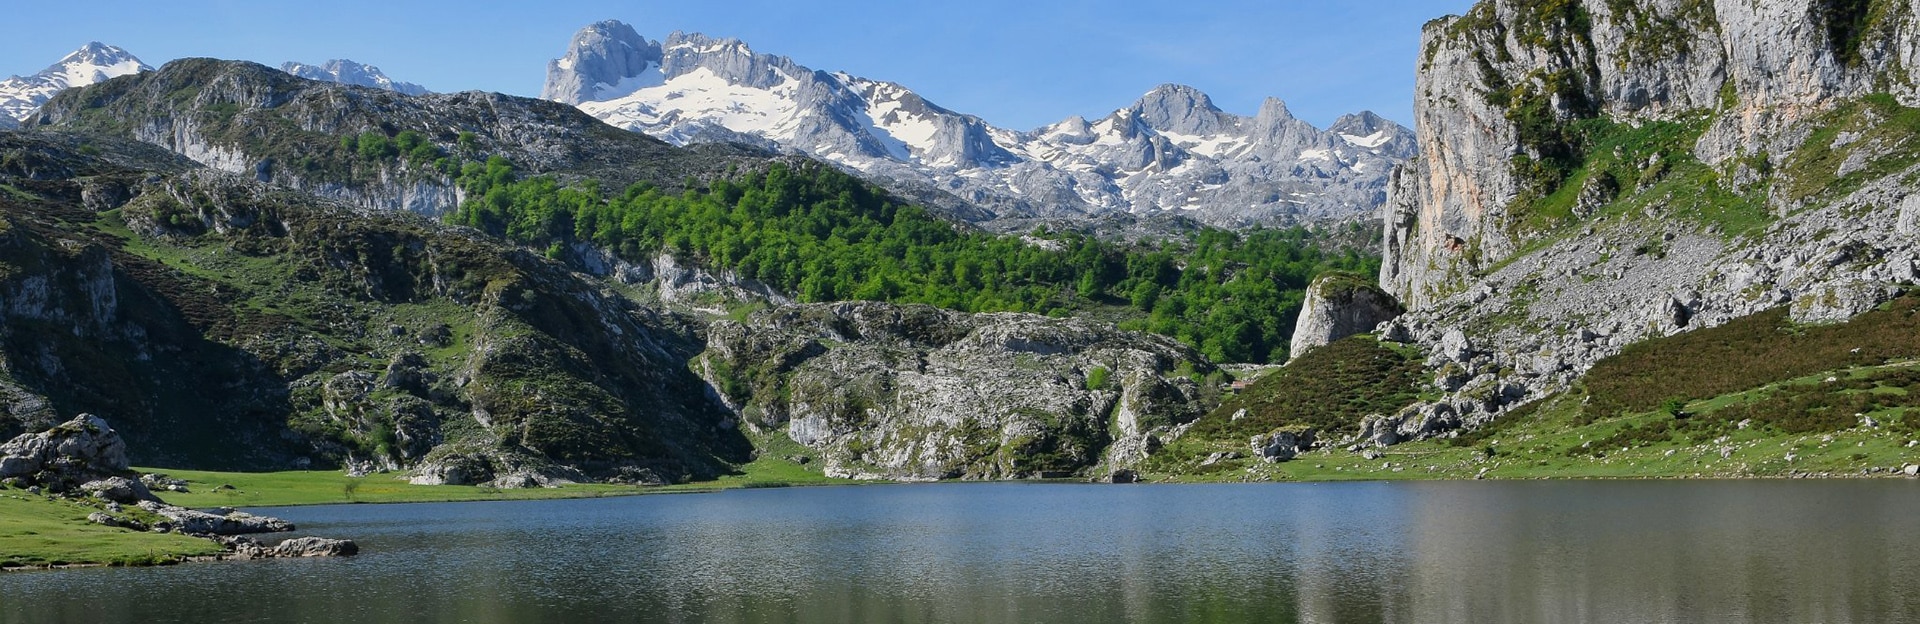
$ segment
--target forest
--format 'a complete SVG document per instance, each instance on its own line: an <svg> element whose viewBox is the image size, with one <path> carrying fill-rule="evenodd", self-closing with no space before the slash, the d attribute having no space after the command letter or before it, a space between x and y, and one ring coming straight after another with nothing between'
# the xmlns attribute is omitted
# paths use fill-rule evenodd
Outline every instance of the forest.
<svg viewBox="0 0 1920 624"><path fill-rule="evenodd" d="M498 157L462 165L456 180L468 198L446 220L561 257L571 243L586 242L631 261L642 261L664 251L707 267L768 284L804 302L860 300L926 304L969 312L1025 312L1058 316L1100 311L1126 328L1168 335L1190 344L1216 362L1284 362L1287 344L1309 280L1328 269L1374 274L1380 261L1360 250L1323 251L1307 228L1257 229L1238 232L1208 228L1179 239L1147 244L1112 243L1077 233L1037 230L1025 237L965 231L845 173L817 163L773 163L764 170L709 182L674 195L644 183L608 195L593 181L564 184L552 176L522 176L509 161Z"/></svg>

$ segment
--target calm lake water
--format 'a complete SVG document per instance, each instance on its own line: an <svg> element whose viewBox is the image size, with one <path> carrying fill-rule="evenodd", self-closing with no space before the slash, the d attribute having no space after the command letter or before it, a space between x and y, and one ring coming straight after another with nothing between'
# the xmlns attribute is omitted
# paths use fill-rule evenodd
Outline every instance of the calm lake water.
<svg viewBox="0 0 1920 624"><path fill-rule="evenodd" d="M357 539L365 553L355 558L211 563L147 569L86 569L0 574L0 622L1240 622L1920 622L1920 482L1892 481L1510 482L1207 485L951 484L781 489L567 501L341 506L267 509L312 533Z"/></svg>

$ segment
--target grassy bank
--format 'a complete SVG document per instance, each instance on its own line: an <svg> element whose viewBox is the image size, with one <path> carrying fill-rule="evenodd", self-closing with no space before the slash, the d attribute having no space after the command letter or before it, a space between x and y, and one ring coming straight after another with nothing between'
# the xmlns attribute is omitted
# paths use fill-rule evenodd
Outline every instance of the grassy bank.
<svg viewBox="0 0 1920 624"><path fill-rule="evenodd" d="M1908 423L1907 389L1898 385L1920 370L1920 360L1815 373L1748 390L1597 420L1581 408L1595 402L1583 391L1554 397L1457 438L1393 445L1367 456L1340 449L1317 449L1285 463L1268 463L1246 456L1201 465L1207 459L1191 459L1145 476L1176 482L1239 482L1243 480L1435 480L1439 478L1788 478L1792 476L1873 476L1920 460L1920 431ZM1756 416L1778 401L1844 404L1850 424L1828 428L1796 428ZM1221 445L1217 452L1251 455L1250 450ZM1875 397L1881 402L1859 407L1859 397Z"/></svg>
<svg viewBox="0 0 1920 624"><path fill-rule="evenodd" d="M90 505L29 494L23 490L0 489L0 568L57 566L74 564L147 565L170 563L192 556L212 555L222 551L214 542L179 535L144 533L92 524L86 520L87 514L100 510Z"/></svg>
<svg viewBox="0 0 1920 624"><path fill-rule="evenodd" d="M138 468L141 472L160 473L189 482L189 493L159 492L168 503L197 508L282 506L324 504L484 501L577 498L719 491L726 489L848 483L825 476L817 469L769 455L742 466L741 473L706 482L661 486L575 484L552 488L505 489L477 486L415 486L393 473L350 478L339 471L301 471L250 473ZM160 565L223 552L221 547L211 541L178 535L139 532L89 523L86 516L102 509L95 504L30 494L23 490L0 488L0 568L37 568L68 565Z"/></svg>

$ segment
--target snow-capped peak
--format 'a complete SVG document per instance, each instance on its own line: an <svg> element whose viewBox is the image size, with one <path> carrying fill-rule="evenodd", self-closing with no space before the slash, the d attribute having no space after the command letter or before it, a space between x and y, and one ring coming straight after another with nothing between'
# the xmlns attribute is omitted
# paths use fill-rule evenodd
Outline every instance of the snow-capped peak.
<svg viewBox="0 0 1920 624"><path fill-rule="evenodd" d="M409 95L423 95L429 93L427 89L414 83L395 81L375 66L344 59L332 59L317 66L289 61L281 66L282 71L306 79L362 86L387 90Z"/></svg>
<svg viewBox="0 0 1920 624"><path fill-rule="evenodd" d="M903 85L836 72L815 71L782 56L757 52L740 40L674 31L661 42L648 41L620 22L600 22L576 33L563 57L550 63L545 98L573 104L606 122L679 144L709 141L744 142L813 156L903 189L941 189L996 217L1018 218L1175 210L1223 226L1364 215L1383 203L1388 172L1412 153L1396 151L1403 128L1375 117L1355 117L1345 137L1293 117L1278 99L1270 99L1254 117L1226 113L1196 87L1168 84L1151 89L1136 102L1094 122L1077 116L1027 132L994 127L978 118L937 106Z"/></svg>
<svg viewBox="0 0 1920 624"><path fill-rule="evenodd" d="M14 76L0 83L0 113L18 120L24 120L55 94L64 89L87 86L115 77L153 69L130 53L118 47L97 42L90 42L40 72L29 76Z"/></svg>

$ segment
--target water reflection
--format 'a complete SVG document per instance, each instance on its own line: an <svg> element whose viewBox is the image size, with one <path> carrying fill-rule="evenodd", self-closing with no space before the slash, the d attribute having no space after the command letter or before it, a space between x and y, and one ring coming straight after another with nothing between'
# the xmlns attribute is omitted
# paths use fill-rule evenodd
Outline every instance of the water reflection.
<svg viewBox="0 0 1920 624"><path fill-rule="evenodd" d="M367 554L351 559L222 563L136 570L77 570L0 575L0 621L237 621L498 622L550 621L663 622L1152 622L1173 621L1436 622L1884 622L1920 620L1920 598L1902 589L1920 579L1920 536L1907 529L1920 507L1913 482L1615 482L1097 486L1037 484L959 484L737 491L717 494L564 501L270 509L316 533L356 538Z"/></svg>

